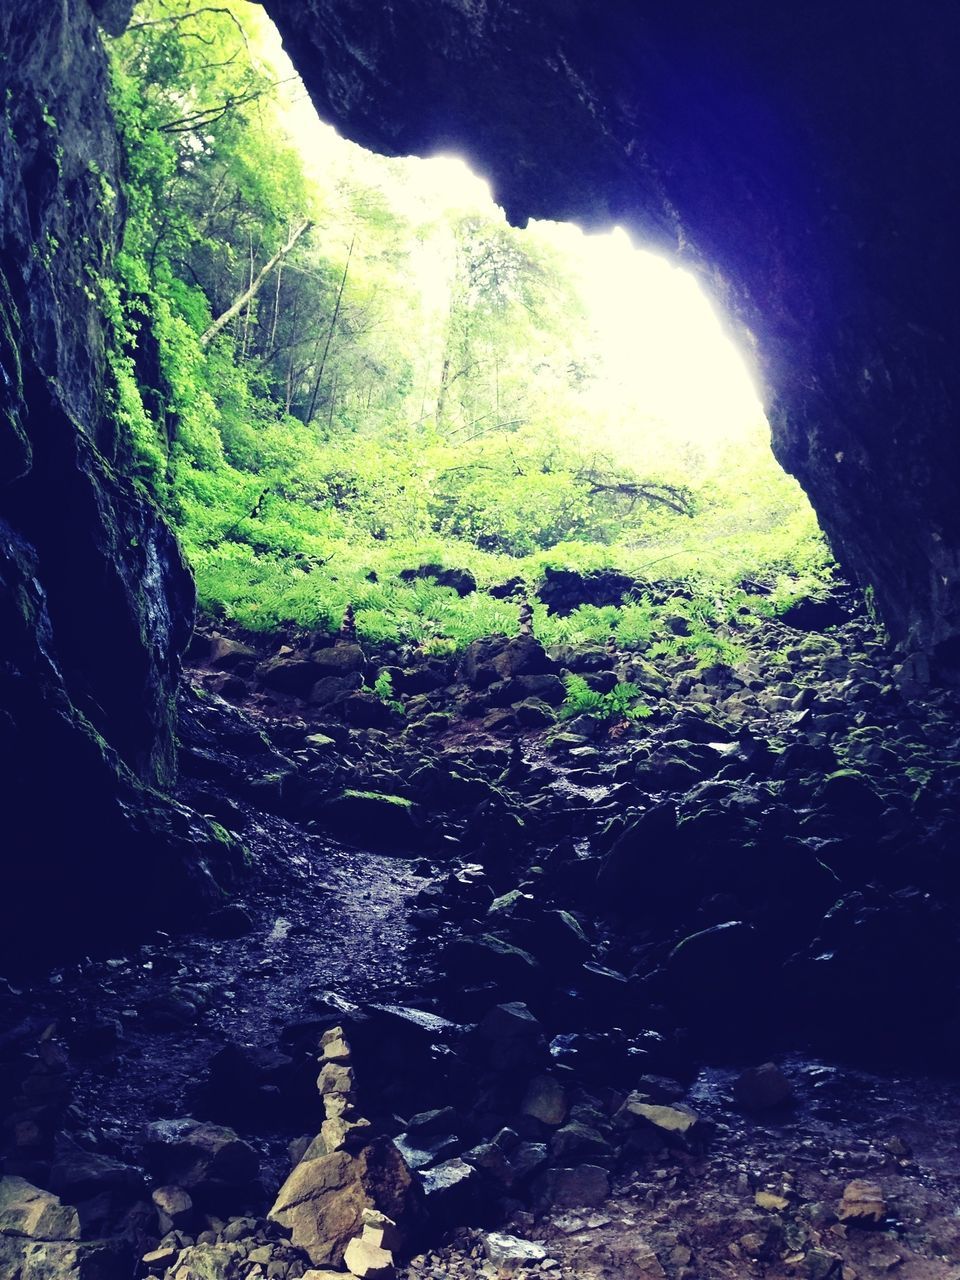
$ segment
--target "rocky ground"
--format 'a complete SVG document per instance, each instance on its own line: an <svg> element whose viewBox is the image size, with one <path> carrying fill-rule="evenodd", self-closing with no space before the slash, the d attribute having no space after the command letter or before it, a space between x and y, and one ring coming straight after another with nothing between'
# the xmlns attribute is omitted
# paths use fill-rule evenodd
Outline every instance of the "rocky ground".
<svg viewBox="0 0 960 1280"><path fill-rule="evenodd" d="M296 1277L349 1264L361 1275L455 1276L513 1274L614 1278L960 1276L957 1050L957 698L950 690L923 694L893 662L871 622L841 596L780 621L725 629L741 650L733 666L678 655L655 662L611 645L546 652L531 635L478 641L461 657L365 651L349 636L254 638L209 627L196 636L181 709L182 801L243 840L249 864L235 899L185 933L124 947L105 938L102 952L44 973L10 973L0 988L4 1163L0 1194L0 1276L18 1280L162 1276L177 1280ZM652 712L642 721L559 715L571 670L602 695L631 680ZM395 1214L402 1237L381 1250L386 1227L360 1212Z"/></svg>

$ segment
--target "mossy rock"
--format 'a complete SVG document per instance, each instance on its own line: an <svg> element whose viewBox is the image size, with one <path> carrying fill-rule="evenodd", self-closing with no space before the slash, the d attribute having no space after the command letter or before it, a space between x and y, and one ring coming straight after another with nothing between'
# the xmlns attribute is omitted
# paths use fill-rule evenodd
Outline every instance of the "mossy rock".
<svg viewBox="0 0 960 1280"><path fill-rule="evenodd" d="M328 802L322 810L321 822L336 837L354 846L387 853L421 852L429 842L423 827L419 807L408 799L392 794L348 789Z"/></svg>

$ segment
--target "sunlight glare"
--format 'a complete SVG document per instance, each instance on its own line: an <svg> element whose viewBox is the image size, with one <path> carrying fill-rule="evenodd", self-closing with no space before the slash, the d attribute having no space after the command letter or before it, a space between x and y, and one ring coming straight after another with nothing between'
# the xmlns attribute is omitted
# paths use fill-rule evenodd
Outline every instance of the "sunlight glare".
<svg viewBox="0 0 960 1280"><path fill-rule="evenodd" d="M603 234L587 233L574 224L532 221L529 228L560 251L579 277L589 323L605 354L602 373L609 403L624 406L624 435L638 418L661 422L678 449L690 444L702 450L756 437L766 429L762 406L743 359L726 332L708 298L692 274L664 258L636 246L622 227ZM285 81L281 89L285 124L302 155L306 169L321 181L329 179L348 149L352 170L374 188L389 180L390 204L411 219L476 212L486 217L505 217L495 204L489 184L460 157L446 154L427 159L410 157L396 162L387 180L382 159L345 140L318 117L272 23L263 15L258 20L264 50ZM441 307L448 279L449 264L414 250L421 289Z"/></svg>
<svg viewBox="0 0 960 1280"><path fill-rule="evenodd" d="M577 267L592 323L607 354L606 370L611 398L619 395L625 403L641 405L647 415L669 423L680 437L702 446L755 434L764 411L745 364L694 276L661 256L636 247L622 227L603 234L586 233L573 224L534 223Z"/></svg>

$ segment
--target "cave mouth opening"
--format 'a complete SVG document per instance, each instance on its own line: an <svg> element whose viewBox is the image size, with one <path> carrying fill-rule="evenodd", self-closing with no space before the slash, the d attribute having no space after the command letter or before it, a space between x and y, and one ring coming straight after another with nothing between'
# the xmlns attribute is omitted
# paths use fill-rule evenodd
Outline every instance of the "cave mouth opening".
<svg viewBox="0 0 960 1280"><path fill-rule="evenodd" d="M159 366L184 410L157 444L153 407L144 400L143 466L178 526L206 608L256 629L284 623L335 627L349 606L366 638L427 640L456 645L512 625L507 583L533 589L549 570L626 573L637 585L728 596L746 583L789 595L826 573L830 560L805 495L774 461L757 392L719 314L688 271L633 244L624 229L587 233L571 223L532 221L522 230L510 225L486 183L456 157L387 158L362 149L320 121L267 16L245 5L197 12L178 0L144 0L128 33L112 44L121 118L132 137L154 139L159 177L131 187L127 260L141 256L164 308L192 331L170 340L167 324L155 326ZM584 616L587 629L608 627L612 619ZM200 350L192 367L183 352L198 339Z"/></svg>

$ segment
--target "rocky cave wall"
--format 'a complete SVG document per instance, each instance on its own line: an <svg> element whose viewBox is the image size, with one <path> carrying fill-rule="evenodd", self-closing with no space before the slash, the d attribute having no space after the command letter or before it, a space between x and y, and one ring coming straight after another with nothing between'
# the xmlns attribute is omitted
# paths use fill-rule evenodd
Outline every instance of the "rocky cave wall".
<svg viewBox="0 0 960 1280"><path fill-rule="evenodd" d="M957 218L960 207L960 96L956 91L960 9L937 2L769 4L769 0L682 0L666 6L634 0L333 0L265 0L322 116L368 147L396 154L455 150L487 176L511 218L570 218L597 227L617 223L696 268L737 329L739 343L754 358L781 463L802 482L843 564L874 595L892 635L946 671L960 659L960 599L957 402L960 391Z"/></svg>
<svg viewBox="0 0 960 1280"><path fill-rule="evenodd" d="M960 12L942 4L773 6L753 0L718 6L695 0L660 6L578 0L305 0L268 1L322 114L361 142L392 153L462 150L489 176L512 218L571 217L598 226L618 222L699 268L752 349L767 395L778 456L804 483L847 566L872 587L894 635L944 665L960 650L958 443L953 417L958 388L955 236L960 137L954 83ZM121 443L105 389L105 334L96 281L110 270L122 223L119 158L97 22L117 31L129 15L130 0L68 0L45 6L14 0L0 6L0 766L6 898L17 904L2 945L20 953L162 920L216 897L237 856L206 824L158 795L174 775L173 699L193 611L193 587L174 540L155 510L124 477Z"/></svg>
<svg viewBox="0 0 960 1280"><path fill-rule="evenodd" d="M216 895L207 864L223 860L224 847L197 818L161 799L153 788L169 786L174 774L174 703L180 656L192 630L194 587L174 537L152 505L123 477L118 431L105 390L106 335L98 294L99 276L110 271L122 224L119 145L107 104L106 68L96 19L86 0L67 0L53 5L0 4L0 538L0 841L4 854L4 897L17 908L8 914L0 946L17 956L35 950L49 953L72 938L160 921L179 899ZM99 4L100 21L121 29L131 6Z"/></svg>

